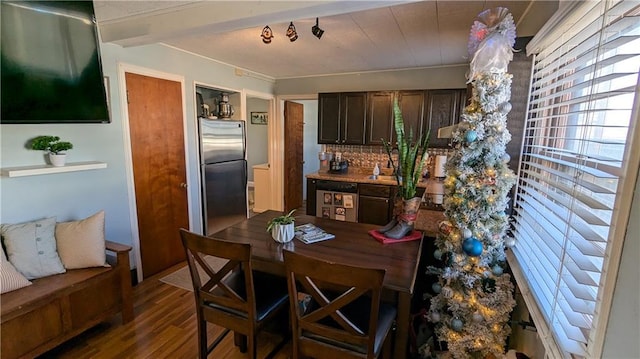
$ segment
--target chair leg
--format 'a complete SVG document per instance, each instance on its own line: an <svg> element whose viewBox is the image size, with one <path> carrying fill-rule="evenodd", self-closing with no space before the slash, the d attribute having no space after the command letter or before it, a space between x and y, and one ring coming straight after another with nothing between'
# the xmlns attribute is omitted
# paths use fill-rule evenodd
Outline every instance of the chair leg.
<svg viewBox="0 0 640 359"><path fill-rule="evenodd" d="M240 352L243 353L247 352L247 337L244 335L234 332L234 344L238 347L239 347Z"/></svg>
<svg viewBox="0 0 640 359"><path fill-rule="evenodd" d="M197 327L198 333L199 356L200 359L206 359L208 354L207 335L207 325L206 321L199 319Z"/></svg>
<svg viewBox="0 0 640 359"><path fill-rule="evenodd" d="M252 334L246 337L248 342L248 352L250 356L250 358L255 359L257 358L257 350L256 339L256 335L257 334L253 333Z"/></svg>

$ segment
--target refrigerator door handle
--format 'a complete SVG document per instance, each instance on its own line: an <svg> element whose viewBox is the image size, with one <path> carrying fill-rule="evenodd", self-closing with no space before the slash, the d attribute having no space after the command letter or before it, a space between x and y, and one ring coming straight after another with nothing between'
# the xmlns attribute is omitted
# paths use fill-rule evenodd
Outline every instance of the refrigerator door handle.
<svg viewBox="0 0 640 359"><path fill-rule="evenodd" d="M244 161L245 177L244 175L245 180L244 187L247 188L248 182L248 163L245 159Z"/></svg>

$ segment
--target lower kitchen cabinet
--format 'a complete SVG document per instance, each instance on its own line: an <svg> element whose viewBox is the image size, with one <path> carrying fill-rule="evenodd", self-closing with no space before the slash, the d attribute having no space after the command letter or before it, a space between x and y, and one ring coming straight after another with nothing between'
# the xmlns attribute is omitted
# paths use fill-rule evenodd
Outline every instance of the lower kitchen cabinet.
<svg viewBox="0 0 640 359"><path fill-rule="evenodd" d="M387 224L391 219L393 204L391 198L392 190L392 186L383 185L359 184L358 189L359 194L358 201L359 205L358 210L358 222L381 225Z"/></svg>

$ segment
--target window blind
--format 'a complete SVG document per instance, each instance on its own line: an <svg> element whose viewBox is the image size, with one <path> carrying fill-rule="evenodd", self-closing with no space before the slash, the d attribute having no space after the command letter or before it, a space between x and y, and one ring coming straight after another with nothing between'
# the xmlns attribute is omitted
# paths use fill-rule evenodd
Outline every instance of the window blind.
<svg viewBox="0 0 640 359"><path fill-rule="evenodd" d="M629 215L616 211L618 200L631 193L621 193L621 183L628 172L637 173L639 164L629 166L627 159L633 145L638 152L638 144L632 144L634 105L637 94L640 64L640 4L636 1L610 1L580 2L542 39L536 39L532 80L514 208L513 234L516 239L513 255L542 316L562 355L568 357L592 357L594 323L598 314L597 307L602 293L615 283L606 283L604 274L610 261L607 250L614 240L612 228L616 215Z"/></svg>

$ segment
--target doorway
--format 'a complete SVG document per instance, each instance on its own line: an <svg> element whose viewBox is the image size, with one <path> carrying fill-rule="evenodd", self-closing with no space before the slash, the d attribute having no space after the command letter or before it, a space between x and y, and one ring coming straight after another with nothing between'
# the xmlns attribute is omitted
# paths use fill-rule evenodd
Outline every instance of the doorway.
<svg viewBox="0 0 640 359"><path fill-rule="evenodd" d="M124 76L127 96L127 106L132 168L138 235L138 248L141 261L141 279L150 276L186 259L179 235L179 228L189 228L189 218L185 156L183 91L181 82L148 76L135 73L125 72Z"/></svg>

